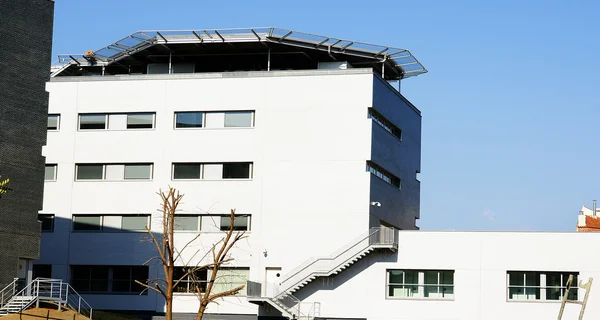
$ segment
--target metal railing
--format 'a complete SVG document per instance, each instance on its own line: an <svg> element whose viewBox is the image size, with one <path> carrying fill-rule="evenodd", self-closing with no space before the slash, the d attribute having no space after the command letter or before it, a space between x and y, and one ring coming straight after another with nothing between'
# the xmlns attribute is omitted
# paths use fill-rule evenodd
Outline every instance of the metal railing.
<svg viewBox="0 0 600 320"><path fill-rule="evenodd" d="M40 302L52 302L58 304L59 310L63 307L69 308L91 319L92 319L92 307L67 283L62 280L57 279L37 278L13 296L3 307L9 306L23 310L28 308L35 303L38 307Z"/></svg>
<svg viewBox="0 0 600 320"><path fill-rule="evenodd" d="M19 278L14 278L14 280L0 291L0 308L1 308L17 293L18 289Z"/></svg>
<svg viewBox="0 0 600 320"><path fill-rule="evenodd" d="M328 257L313 258L308 260L292 271L285 276L281 283L282 291L287 291L295 287L313 276L325 276L343 266L358 255L366 251L371 247L384 247L397 248L397 238L398 231L394 228L381 226L372 228Z"/></svg>

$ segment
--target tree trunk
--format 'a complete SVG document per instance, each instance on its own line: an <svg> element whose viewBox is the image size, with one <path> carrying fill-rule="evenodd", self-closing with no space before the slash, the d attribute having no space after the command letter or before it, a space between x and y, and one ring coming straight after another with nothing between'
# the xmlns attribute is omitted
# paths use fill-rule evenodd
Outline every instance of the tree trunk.
<svg viewBox="0 0 600 320"><path fill-rule="evenodd" d="M208 305L201 301L200 306L196 319L197 320L202 320L203 318L203 316L207 306Z"/></svg>
<svg viewBox="0 0 600 320"><path fill-rule="evenodd" d="M172 301L166 300L166 313L165 320L172 320Z"/></svg>

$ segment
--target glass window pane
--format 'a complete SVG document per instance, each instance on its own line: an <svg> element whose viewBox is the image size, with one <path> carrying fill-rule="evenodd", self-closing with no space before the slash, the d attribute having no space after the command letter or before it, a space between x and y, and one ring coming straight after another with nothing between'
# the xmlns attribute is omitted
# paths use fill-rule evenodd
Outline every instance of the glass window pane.
<svg viewBox="0 0 600 320"><path fill-rule="evenodd" d="M509 285L512 286L523 286L525 285L524 276L524 272L509 271L508 273L509 277Z"/></svg>
<svg viewBox="0 0 600 320"><path fill-rule="evenodd" d="M427 284L438 284L438 271L424 271L424 283Z"/></svg>
<svg viewBox="0 0 600 320"><path fill-rule="evenodd" d="M122 218L122 222L121 226L122 230L126 230L135 231L145 230L148 225L148 216L123 216Z"/></svg>
<svg viewBox="0 0 600 320"><path fill-rule="evenodd" d="M251 178L251 163L223 163L223 172L222 179L247 179Z"/></svg>
<svg viewBox="0 0 600 320"><path fill-rule="evenodd" d="M52 232L54 227L54 215L48 214L39 214L38 217L38 221L42 222L41 223L41 230L44 231L48 232Z"/></svg>
<svg viewBox="0 0 600 320"><path fill-rule="evenodd" d="M135 129L154 128L154 113L133 113L131 114L127 114L127 129Z"/></svg>
<svg viewBox="0 0 600 320"><path fill-rule="evenodd" d="M79 119L80 121L79 128L84 130L95 129L106 129L106 114L81 114Z"/></svg>
<svg viewBox="0 0 600 320"><path fill-rule="evenodd" d="M454 271L440 271L440 284L453 285L454 283Z"/></svg>
<svg viewBox="0 0 600 320"><path fill-rule="evenodd" d="M104 165L88 164L81 164L77 166L77 180L102 180L104 177Z"/></svg>
<svg viewBox="0 0 600 320"><path fill-rule="evenodd" d="M59 128L59 115L48 115L47 129L50 130L58 130Z"/></svg>
<svg viewBox="0 0 600 320"><path fill-rule="evenodd" d="M244 231L248 230L248 216L237 215L235 216L234 225L234 230L239 231ZM225 231L229 230L230 224L230 216L221 216L220 229L221 231Z"/></svg>
<svg viewBox="0 0 600 320"><path fill-rule="evenodd" d="M405 270L405 284L417 284L419 283L418 278L418 274L419 272L415 270Z"/></svg>
<svg viewBox="0 0 600 320"><path fill-rule="evenodd" d="M100 230L101 228L101 216L97 215L87 215L83 216L74 216L73 219L74 221L73 230L83 230L87 231L96 230Z"/></svg>
<svg viewBox="0 0 600 320"><path fill-rule="evenodd" d="M413 285L414 286L408 285L389 285L388 288L388 296L391 297L402 297L406 298L411 297L418 297L418 287Z"/></svg>
<svg viewBox="0 0 600 320"><path fill-rule="evenodd" d="M252 118L253 112L247 111L240 112L225 112L225 118L224 127L253 127L253 120Z"/></svg>
<svg viewBox="0 0 600 320"><path fill-rule="evenodd" d="M174 226L174 230L183 231L198 231L199 229L199 217L197 216L183 216L179 215L175 217L174 221L175 225Z"/></svg>
<svg viewBox="0 0 600 320"><path fill-rule="evenodd" d="M199 128L203 127L203 118L204 112L176 112L176 128Z"/></svg>
<svg viewBox="0 0 600 320"><path fill-rule="evenodd" d="M49 165L46 165L45 168L45 181L52 181L56 180L56 173L57 165L53 164Z"/></svg>
<svg viewBox="0 0 600 320"><path fill-rule="evenodd" d="M404 272L401 270L389 270L389 283L397 284L401 284L404 283Z"/></svg>
<svg viewBox="0 0 600 320"><path fill-rule="evenodd" d="M245 285L248 280L249 276L249 269L245 268L223 268L218 271L216 279L214 284L212 293L218 293L229 290L233 289L240 286ZM245 287L240 291L239 295L246 295L246 291Z"/></svg>
<svg viewBox="0 0 600 320"><path fill-rule="evenodd" d="M173 165L173 179L200 179L201 165L196 163L180 163Z"/></svg>
<svg viewBox="0 0 600 320"><path fill-rule="evenodd" d="M152 179L152 164L126 164L124 167L124 179Z"/></svg>

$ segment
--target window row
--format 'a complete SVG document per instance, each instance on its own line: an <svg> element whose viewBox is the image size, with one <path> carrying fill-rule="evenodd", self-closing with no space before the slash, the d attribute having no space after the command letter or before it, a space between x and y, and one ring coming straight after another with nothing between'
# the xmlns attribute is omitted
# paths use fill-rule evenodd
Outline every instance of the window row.
<svg viewBox="0 0 600 320"><path fill-rule="evenodd" d="M245 128L254 127L254 111L228 111L222 112L212 111L208 112L196 111L187 111L183 112L175 112L174 117L174 128ZM152 112L141 112L137 113L81 113L78 117L78 130L120 130L151 129L155 128L156 118L156 113ZM51 131L56 131L60 129L60 114L48 114L47 130Z"/></svg>
<svg viewBox="0 0 600 320"><path fill-rule="evenodd" d="M551 272L529 271L507 271L507 301L561 301L566 292L569 275L573 275L573 281L569 291L568 300L578 301L578 272ZM386 297L391 298L426 299L454 299L454 270L387 270Z"/></svg>
<svg viewBox="0 0 600 320"><path fill-rule="evenodd" d="M227 163L174 163L172 169L172 179L177 180L184 179L182 180L191 179L196 180L200 179L207 180L238 179L251 179L253 175L253 162L229 162ZM130 163L128 164L76 164L75 180L108 180L112 181L125 180L149 180L153 179L153 163ZM45 169L45 181L57 181L58 164L46 164Z"/></svg>
<svg viewBox="0 0 600 320"><path fill-rule="evenodd" d="M93 266L71 265L71 284L75 290L81 293L111 293L126 294L124 293L146 294L144 287L136 283L135 280L145 283L148 278L149 269L148 266Z"/></svg>
<svg viewBox="0 0 600 320"><path fill-rule="evenodd" d="M369 108L368 113L368 118L372 119L373 121L382 127L382 128L390 133L399 139L402 140L402 130L395 125L378 112L373 108Z"/></svg>
<svg viewBox="0 0 600 320"><path fill-rule="evenodd" d="M401 179L392 174L387 171L380 166L371 161L367 161L367 171L381 179L387 183L399 189L401 188Z"/></svg>
<svg viewBox="0 0 600 320"><path fill-rule="evenodd" d="M85 215L72 215L72 225L73 231L100 232L142 232L151 227L151 216L147 214L115 215L103 215L85 214ZM174 231L201 232L217 232L229 230L230 224L230 215L226 214L195 215L187 214L179 214L175 216ZM246 214L237 214L234 220L234 230L239 231L250 231L251 216ZM55 214L38 214L38 220L41 224L41 230L44 232L54 232Z"/></svg>

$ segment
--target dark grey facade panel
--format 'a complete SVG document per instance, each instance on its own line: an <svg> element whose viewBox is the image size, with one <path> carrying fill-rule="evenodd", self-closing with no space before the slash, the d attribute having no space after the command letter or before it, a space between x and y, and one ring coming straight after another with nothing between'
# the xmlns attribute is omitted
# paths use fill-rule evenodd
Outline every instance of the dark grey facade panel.
<svg viewBox="0 0 600 320"><path fill-rule="evenodd" d="M371 226L379 226L379 219L402 229L415 229L415 221L420 215L420 183L417 179L417 174L421 169L421 112L416 108L398 92L392 88L379 77L375 76L373 86L373 102L372 107L388 120L402 130L402 140L388 132L373 120L372 127L372 138L371 161L372 161L400 179L400 190L375 176L371 178L371 201L381 202L382 207L371 207Z"/></svg>
<svg viewBox="0 0 600 320"><path fill-rule="evenodd" d="M45 83L49 80L50 69L54 2L49 0L0 0L0 176L11 179L10 186L13 190L0 199L0 287L18 276L18 258L36 259L39 255L40 226L37 220L38 211L42 209L45 159L41 156L42 147L46 141L46 127L48 104L48 94L45 90Z"/></svg>

